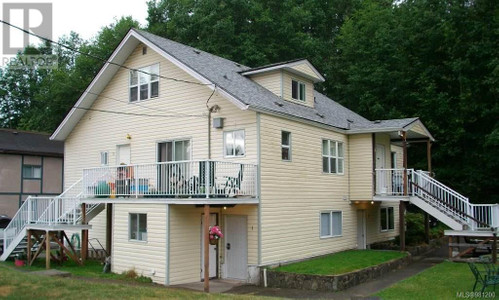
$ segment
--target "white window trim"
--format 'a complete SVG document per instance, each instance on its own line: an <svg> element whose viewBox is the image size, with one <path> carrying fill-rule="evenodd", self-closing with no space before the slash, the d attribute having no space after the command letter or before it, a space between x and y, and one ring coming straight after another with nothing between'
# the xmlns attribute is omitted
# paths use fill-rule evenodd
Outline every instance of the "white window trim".
<svg viewBox="0 0 499 300"><path fill-rule="evenodd" d="M395 225L395 209L396 208L387 206L388 207L380 207L379 214L379 219L378 223L380 227L380 232L385 232L394 231L396 226ZM382 210L386 210L387 217L386 220L387 229L382 229L381 222L381 212ZM392 208L394 224L393 228L390 229L389 214L389 208Z"/></svg>
<svg viewBox="0 0 499 300"><path fill-rule="evenodd" d="M237 129L233 130L225 131L223 133L223 157L226 158L238 158L245 157L246 155L246 140L245 129ZM227 155L226 150L226 134L229 133L238 132L236 131L241 131L243 132L244 150L244 154L242 155ZM235 151L235 146L234 149Z"/></svg>
<svg viewBox="0 0 499 300"><path fill-rule="evenodd" d="M321 158L327 157L328 159L329 170L331 170L330 162L329 158L335 158L336 160L336 170L338 170L338 163L340 159L343 161L343 165L342 172L324 172L324 170L322 164L322 160L321 162L322 174L327 174L344 175L345 171L345 143L341 141L333 140L325 138L324 137L321 141ZM333 142L335 143L336 153L338 155L334 156L328 155L324 155L323 150L323 144L322 146L323 141L328 141L328 149L330 149L330 143ZM341 143L343 146L343 156L341 157L339 156L338 145Z"/></svg>
<svg viewBox="0 0 499 300"><path fill-rule="evenodd" d="M341 237L343 236L343 226L344 222L343 215L343 211L341 210L324 210L319 212L319 235L320 239L325 239ZM331 235L323 236L321 234L321 224L322 220L321 215L325 213L329 213L330 217L330 229ZM339 235L333 235L333 223L332 214L334 213L340 213L341 215L341 234Z"/></svg>
<svg viewBox="0 0 499 300"><path fill-rule="evenodd" d="M109 151L100 151L100 162L101 166L108 166L109 164ZM106 161L107 162L103 163L103 155L107 156L106 157Z"/></svg>
<svg viewBox="0 0 499 300"><path fill-rule="evenodd" d="M149 100L159 98L160 91L159 93L160 86L159 79L160 62L156 63L139 68L137 68L137 84L135 85L131 85L131 72L134 70L130 70L129 74L128 89L128 102L131 103L135 103ZM158 67L158 75L156 80L149 80L148 85L148 98L140 100L140 76L139 74L141 70L157 65ZM158 95L154 97L151 97L151 83L153 83L154 82L158 82ZM137 89L137 100L133 101L131 101L131 89L134 87L138 88Z"/></svg>
<svg viewBox="0 0 499 300"><path fill-rule="evenodd" d="M291 81L291 98L294 100L302 102L306 102L306 83L302 81L292 78ZM298 89L297 94L298 98L293 98L293 81L297 82ZM300 87L303 86L303 99L300 99Z"/></svg>
<svg viewBox="0 0 499 300"><path fill-rule="evenodd" d="M147 227L148 223L147 218L147 213L139 212L129 212L128 217L128 240L129 242L146 243L148 242L148 239L144 240L134 239L131 238L131 216L132 214L141 215L145 215L146 217L146 233L148 233ZM140 223L139 219L137 217L137 227ZM137 234L138 232L138 227L137 229ZM147 234L147 238L149 237Z"/></svg>
<svg viewBox="0 0 499 300"><path fill-rule="evenodd" d="M290 131L285 130L281 130L281 160L285 162L291 162L292 160L292 135ZM282 142L282 133L285 132L289 134L289 145L284 145ZM283 159L282 156L282 150L283 148L287 148L288 149L289 157L288 159Z"/></svg>

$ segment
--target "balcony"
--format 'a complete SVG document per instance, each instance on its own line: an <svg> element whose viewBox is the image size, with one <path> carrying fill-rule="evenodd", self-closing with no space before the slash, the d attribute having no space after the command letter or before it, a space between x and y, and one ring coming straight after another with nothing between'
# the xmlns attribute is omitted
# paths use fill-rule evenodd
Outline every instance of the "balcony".
<svg viewBox="0 0 499 300"><path fill-rule="evenodd" d="M236 198L241 199L257 199L257 166L253 164L245 164L220 161L202 160L200 161L184 161L153 163L149 164L124 165L109 167L88 168L83 170L82 192L83 198L138 198L175 199L179 200L194 199L203 200L212 199L227 200Z"/></svg>

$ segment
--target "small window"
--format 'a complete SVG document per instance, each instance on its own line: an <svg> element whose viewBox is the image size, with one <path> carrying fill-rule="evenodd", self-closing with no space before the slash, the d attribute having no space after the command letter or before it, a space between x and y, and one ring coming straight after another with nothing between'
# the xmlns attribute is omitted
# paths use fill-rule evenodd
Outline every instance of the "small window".
<svg viewBox="0 0 499 300"><path fill-rule="evenodd" d="M23 178L26 179L41 179L42 172L42 168L41 166L25 165L23 167Z"/></svg>
<svg viewBox="0 0 499 300"><path fill-rule="evenodd" d="M236 157L245 155L245 130L238 130L236 131L224 132L224 140L225 152L224 150L225 157Z"/></svg>
<svg viewBox="0 0 499 300"><path fill-rule="evenodd" d="M100 152L100 161L102 166L107 166L109 161L109 153L107 151L104 151Z"/></svg>
<svg viewBox="0 0 499 300"><path fill-rule="evenodd" d="M320 238L326 237L342 236L342 211L328 211L326 212L321 212L320 217Z"/></svg>
<svg viewBox="0 0 499 300"><path fill-rule="evenodd" d="M130 82L129 86L130 92L130 102L133 102L141 100L146 100L152 98L158 97L159 93L159 64L155 64L147 67L142 68L138 70L130 70Z"/></svg>
<svg viewBox="0 0 499 300"><path fill-rule="evenodd" d="M142 214L133 213L129 214L129 239L132 240L143 241L147 241L147 214Z"/></svg>
<svg viewBox="0 0 499 300"><path fill-rule="evenodd" d="M392 207L381 207L380 210L380 223L381 231L395 230L394 229L394 208Z"/></svg>
<svg viewBox="0 0 499 300"><path fill-rule="evenodd" d="M329 140L323 140L322 143L323 172L325 173L344 174L344 147L342 142L333 141Z"/></svg>
<svg viewBox="0 0 499 300"><path fill-rule="evenodd" d="M303 101L305 101L305 87L306 89L305 83L294 80L292 80L292 98L295 99Z"/></svg>
<svg viewBox="0 0 499 300"><path fill-rule="evenodd" d="M282 160L286 161L290 161L291 159L291 134L290 132L282 131L281 134L281 152Z"/></svg>

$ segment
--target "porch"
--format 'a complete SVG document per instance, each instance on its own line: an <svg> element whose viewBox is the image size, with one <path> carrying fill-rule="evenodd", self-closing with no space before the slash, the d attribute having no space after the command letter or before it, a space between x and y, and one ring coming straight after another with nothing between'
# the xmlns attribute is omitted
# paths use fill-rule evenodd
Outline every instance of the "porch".
<svg viewBox="0 0 499 300"><path fill-rule="evenodd" d="M146 164L137 164L88 168L83 170L82 193L83 201L87 203L96 202L105 202L109 203L125 201L158 202L167 202L173 204L198 204L253 203L257 203L257 165L209 160L161 162Z"/></svg>

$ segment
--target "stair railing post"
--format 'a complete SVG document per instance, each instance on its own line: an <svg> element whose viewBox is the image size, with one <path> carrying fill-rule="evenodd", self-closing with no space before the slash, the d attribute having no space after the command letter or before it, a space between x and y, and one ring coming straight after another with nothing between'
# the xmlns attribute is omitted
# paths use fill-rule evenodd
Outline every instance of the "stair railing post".
<svg viewBox="0 0 499 300"><path fill-rule="evenodd" d="M209 198L210 191L209 190L209 182L210 174L211 170L209 170L210 165L208 160L206 161L205 162L205 188L206 198Z"/></svg>
<svg viewBox="0 0 499 300"><path fill-rule="evenodd" d="M33 211L32 213L32 201L31 197L28 197L27 201L28 201L27 205L28 209L28 218L27 223L29 224L31 223L32 215Z"/></svg>

